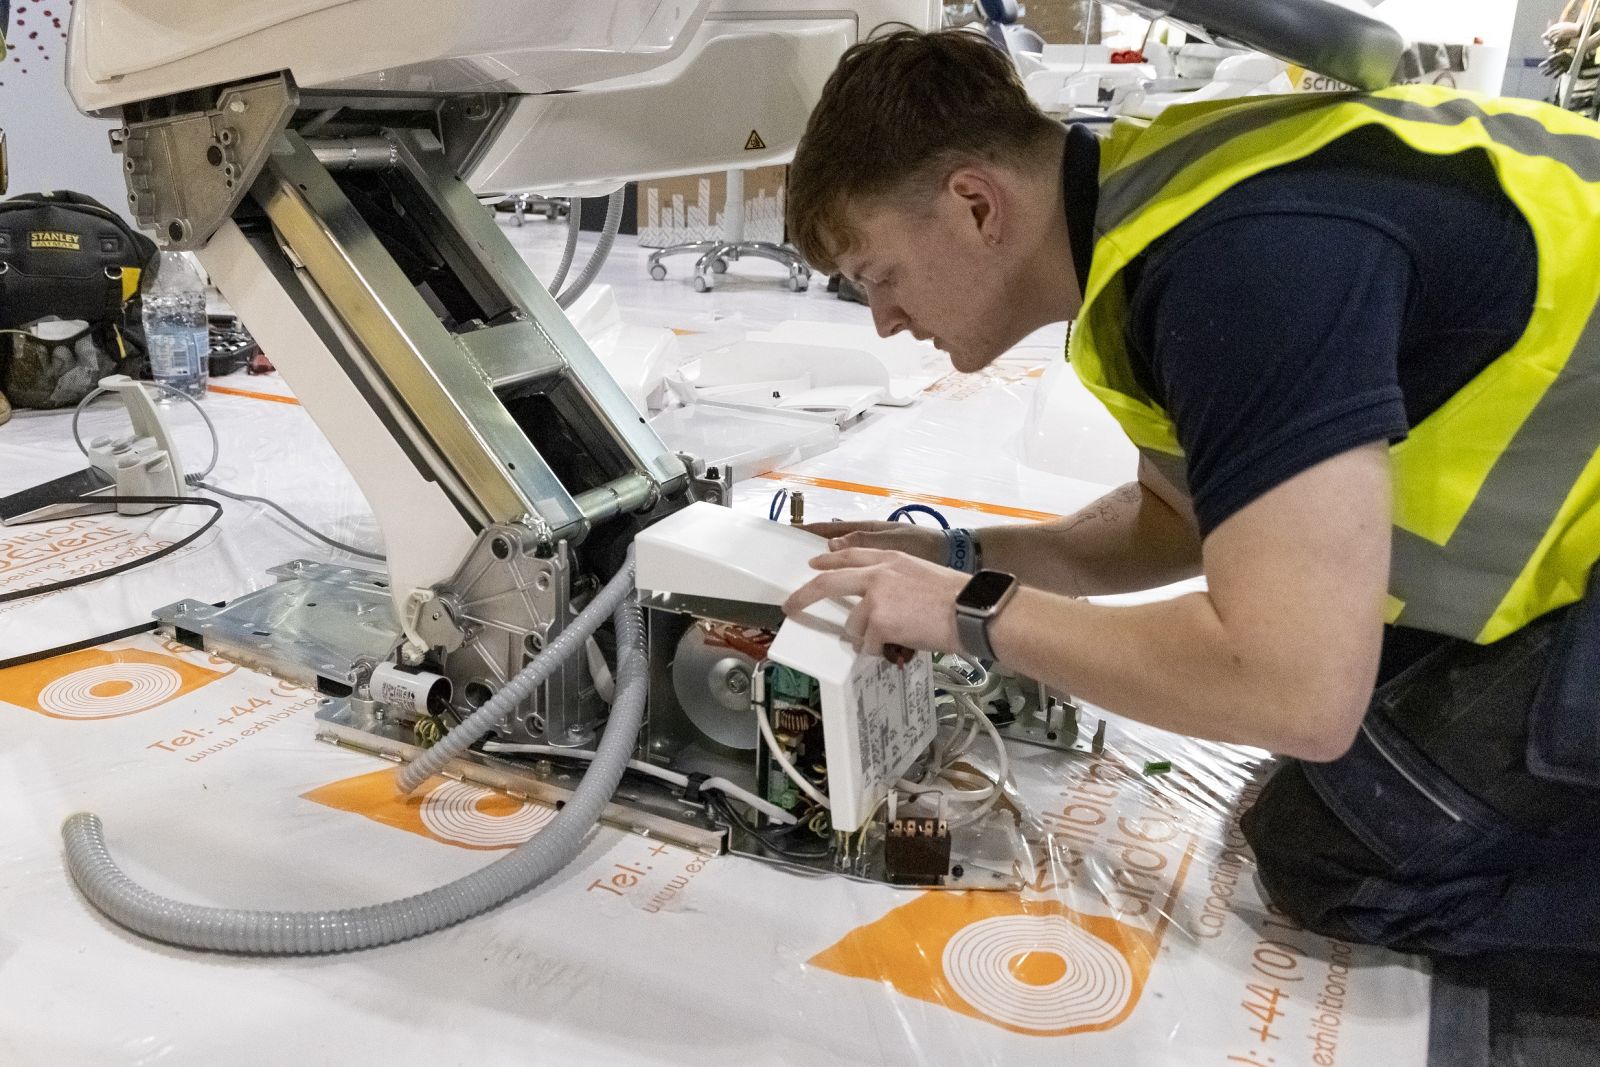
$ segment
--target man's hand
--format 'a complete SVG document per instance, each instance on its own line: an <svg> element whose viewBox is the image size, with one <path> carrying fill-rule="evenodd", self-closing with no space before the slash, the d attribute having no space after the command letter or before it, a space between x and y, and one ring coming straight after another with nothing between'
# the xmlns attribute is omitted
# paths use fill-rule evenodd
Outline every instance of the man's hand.
<svg viewBox="0 0 1600 1067"><path fill-rule="evenodd" d="M803 527L806 531L828 539L830 551L837 552L844 549L862 548L904 553L922 560L944 565L948 554L948 543L942 530L901 522L868 521L864 522L834 522L809 524Z"/></svg>
<svg viewBox="0 0 1600 1067"><path fill-rule="evenodd" d="M784 605L784 612L793 617L823 599L859 596L845 628L859 650L881 656L885 645L892 644L920 650L951 651L959 645L955 625L955 600L969 579L967 575L901 552L862 548L847 548L815 558L810 565L823 573L795 592Z"/></svg>

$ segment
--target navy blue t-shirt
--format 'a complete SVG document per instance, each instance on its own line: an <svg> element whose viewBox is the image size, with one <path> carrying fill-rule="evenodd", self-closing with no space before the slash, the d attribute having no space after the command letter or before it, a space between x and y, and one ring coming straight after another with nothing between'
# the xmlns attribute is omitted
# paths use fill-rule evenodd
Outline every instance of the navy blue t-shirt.
<svg viewBox="0 0 1600 1067"><path fill-rule="evenodd" d="M1168 233L1127 268L1130 315L1125 330L1134 375L1144 390L1173 418L1189 464L1189 484L1203 537L1272 488L1325 460L1371 441L1397 441L1516 341L1529 321L1538 276L1532 230L1501 190L1481 150L1442 158L1414 152L1379 127L1350 134L1306 160L1266 172L1234 187ZM1088 256L1076 236L1087 230L1085 167L1098 165L1098 151L1074 128L1064 162L1068 217L1080 279L1088 275Z"/></svg>

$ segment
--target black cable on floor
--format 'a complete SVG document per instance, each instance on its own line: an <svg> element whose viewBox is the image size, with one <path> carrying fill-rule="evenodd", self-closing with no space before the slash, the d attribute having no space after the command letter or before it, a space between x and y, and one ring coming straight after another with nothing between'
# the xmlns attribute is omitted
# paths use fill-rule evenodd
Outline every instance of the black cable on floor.
<svg viewBox="0 0 1600 1067"><path fill-rule="evenodd" d="M183 538L148 555L102 571L93 572L43 586L17 590L0 595L0 605L75 587L118 575L160 560L188 546L211 529L220 518L223 510L220 501L198 497L154 496L113 496L84 498L60 503L92 503L145 504L169 506L197 505L213 508L215 513L199 528Z"/></svg>

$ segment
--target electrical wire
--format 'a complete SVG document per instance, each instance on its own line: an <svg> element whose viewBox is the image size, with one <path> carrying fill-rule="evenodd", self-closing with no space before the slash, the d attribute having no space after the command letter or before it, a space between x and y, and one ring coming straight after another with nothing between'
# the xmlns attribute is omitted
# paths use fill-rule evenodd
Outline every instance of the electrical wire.
<svg viewBox="0 0 1600 1067"><path fill-rule="evenodd" d="M321 533L274 501L263 497L238 493L204 482L205 478L216 468L220 455L220 439L215 426L209 415L195 398L184 392L160 382L140 382L167 394L180 398L189 403L200 415L209 433L212 447L210 461L202 472L184 477L187 485L238 501L263 505L272 509L305 533L334 549L377 562L385 562L386 556L352 546ZM114 390L100 387L86 395L74 411L71 428L73 439L80 451L87 457L88 452L81 436L79 424L82 414L95 399Z"/></svg>
<svg viewBox="0 0 1600 1067"><path fill-rule="evenodd" d="M701 782L699 789L717 791L738 800L759 811L768 818L783 825L794 825L798 821L792 814L762 799L724 778L714 777ZM593 751L538 744L524 744L489 741L483 744L484 751L499 754L522 755L540 755L552 757L568 757L591 762L597 754ZM631 760L627 763L629 768L679 788L686 788L690 781L687 776L643 761Z"/></svg>
<svg viewBox="0 0 1600 1067"><path fill-rule="evenodd" d="M950 522L937 510L924 504L914 503L902 506L890 514L887 521L893 522L906 521L916 525L912 515L922 514L933 518L940 528L946 530L951 528Z"/></svg>
<svg viewBox="0 0 1600 1067"><path fill-rule="evenodd" d="M43 661L130 637L154 631L158 623L152 620L112 632L9 658L0 661L0 671Z"/></svg>
<svg viewBox="0 0 1600 1067"><path fill-rule="evenodd" d="M832 853L832 846L824 842L822 848L815 850L803 850L795 849L774 840L772 835L763 832L752 825L737 813L724 795L710 797L711 806L725 819L756 840L767 849L776 854L791 859L809 861L825 859Z"/></svg>
<svg viewBox="0 0 1600 1067"><path fill-rule="evenodd" d="M185 400L199 413L207 428L211 439L212 448L210 460L205 469L197 475L189 476L186 480L193 484L196 480L205 478L215 469L220 455L220 440L214 424L208 414L195 398L184 392L160 382L140 382L140 386L149 385L162 392ZM103 387L98 387L89 393L79 402L74 411L71 424L71 430L74 441L81 452L87 457L88 451L81 437L79 427L82 414L93 401L114 390Z"/></svg>
<svg viewBox="0 0 1600 1067"><path fill-rule="evenodd" d="M167 506L199 505L214 508L214 514L199 528L181 539L150 554L104 570L81 575L43 586L0 594L0 604L7 603L56 592L112 577L155 562L177 552L191 544L211 529L220 518L223 510L220 502L196 497L150 496L115 496L111 497L83 497L61 503L149 504Z"/></svg>
<svg viewBox="0 0 1600 1067"><path fill-rule="evenodd" d="M191 479L188 483L194 487L238 501L263 505L275 511L306 534L337 550L381 563L386 561L386 556L356 547L337 540L318 531L273 500L263 497L233 492L211 484Z"/></svg>
<svg viewBox="0 0 1600 1067"><path fill-rule="evenodd" d="M756 718L761 734L774 758L787 776L811 799L825 809L831 808L829 798L801 775L782 750L773 733L768 708L762 706L758 711Z"/></svg>
<svg viewBox="0 0 1600 1067"><path fill-rule="evenodd" d="M967 661L980 680L972 680L959 674L943 660L935 664L935 673L941 681L940 687L952 692L973 693L987 693L994 685L994 675L979 662Z"/></svg>
<svg viewBox="0 0 1600 1067"><path fill-rule="evenodd" d="M969 698L958 696L958 702L964 701L971 705L970 711L975 714L979 723L988 733L993 743L997 761L996 788L993 794L980 802L970 811L949 821L952 829L971 824L987 816L1002 795L1010 778L1009 756L1003 739L990 719Z"/></svg>

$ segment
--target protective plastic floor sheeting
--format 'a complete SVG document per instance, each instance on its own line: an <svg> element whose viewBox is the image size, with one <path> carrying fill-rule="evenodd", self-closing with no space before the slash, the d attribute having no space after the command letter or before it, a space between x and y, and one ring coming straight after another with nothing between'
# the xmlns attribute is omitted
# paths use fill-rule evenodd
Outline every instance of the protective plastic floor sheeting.
<svg viewBox="0 0 1600 1067"><path fill-rule="evenodd" d="M223 515L214 529L179 554L139 567L116 579L0 604L0 662L148 622L152 609L185 597L216 603L271 583L266 568L294 557L350 562L356 558L309 539L262 506L223 499ZM204 403L218 430L221 453L208 481L228 490L282 501L302 520L348 544L382 553L381 537L365 503L331 447L297 405L267 399L288 394L276 375L260 380L238 373L220 381ZM0 527L0 595L107 569L149 554L190 533L212 515L208 508L166 508L145 516L100 515ZM88 466L71 439L71 411L19 412L0 432L0 495L10 494ZM162 405L188 473L202 473L209 461L212 445L201 420L185 405ZM82 419L82 436L127 433L127 416L109 401L100 401Z"/></svg>
<svg viewBox="0 0 1600 1067"><path fill-rule="evenodd" d="M539 829L553 813L445 780L417 800L397 800L389 765L313 741L314 694L145 635L0 673L0 1064L421 1063L1233 1064L1272 1067L1424 1063L1428 1037L1428 978L1416 960L1306 934L1263 904L1236 821L1263 775L1261 755L1113 721L1101 758L1014 746L1018 807L1027 811L1037 860L1024 893L930 893L795 875L738 857L706 857L610 829L600 831L574 866L547 886L463 927L355 956L273 960L198 955L145 943L95 916L63 874L58 828L66 814L87 808L105 817L109 844L133 875L159 891L206 904L304 908L371 903L428 888L482 864ZM946 379L913 409L871 416L838 451L739 487L736 506L764 513L777 488L805 490L810 518L881 518L900 503L925 502L969 526L1070 512L1103 492L1104 485L1036 472L1018 462L1017 437L1039 366L1019 359L974 379ZM210 401L226 441L219 483L279 497L328 530L370 542L374 532L346 476L295 405L220 395ZM186 596L236 595L284 557L319 553L248 508L236 505L213 546L187 551L153 595L122 578L91 587L94 623ZM0 429L5 490L58 472L41 422L26 450L10 451L15 427ZM27 625L95 630L60 600L36 604Z"/></svg>
<svg viewBox="0 0 1600 1067"><path fill-rule="evenodd" d="M1308 936L1261 905L1233 819L1250 796L1256 764L1245 755L1118 726L1100 759L1017 749L1019 792L1047 831L1032 889L1021 894L899 891L832 878L802 878L738 857L709 858L605 829L558 881L490 915L419 941L347 957L273 961L200 956L143 943L93 915L62 873L57 827L64 814L88 808L104 815L112 848L151 888L187 899L234 906L318 907L362 904L418 891L461 874L536 831L553 813L455 782L437 781L420 800L398 801L387 765L311 741L314 694L145 637L0 674L0 709L8 742L0 761L4 914L0 925L0 1062L31 1064L293 1062L512 1063L688 1063L1011 1064L1046 1061L1133 1064L1421 1064L1426 1044L1426 982L1399 957ZM1171 761L1172 772L1145 776L1152 760Z"/></svg>

